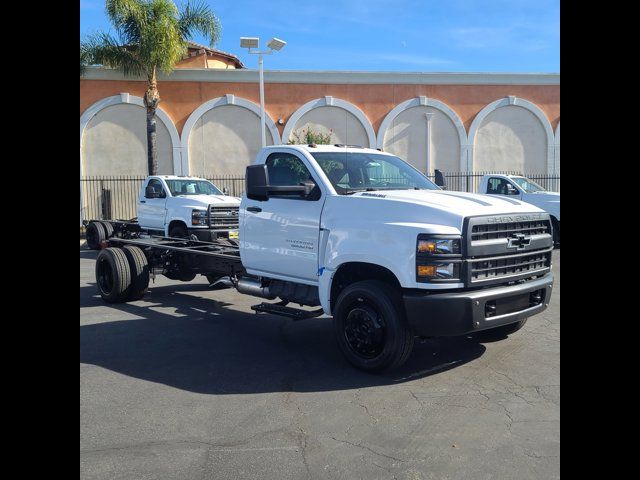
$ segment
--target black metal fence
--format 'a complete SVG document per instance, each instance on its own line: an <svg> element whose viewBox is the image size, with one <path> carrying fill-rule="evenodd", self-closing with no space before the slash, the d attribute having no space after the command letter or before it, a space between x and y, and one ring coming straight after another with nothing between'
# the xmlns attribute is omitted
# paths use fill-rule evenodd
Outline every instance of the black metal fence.
<svg viewBox="0 0 640 480"><path fill-rule="evenodd" d="M136 217L137 201L145 176L97 176L80 178L81 196L80 219L122 219L127 220ZM447 189L452 191L477 192L481 178L486 174L521 174L518 172L442 172L446 182ZM244 177L235 175L225 175L206 178L211 181L221 190L232 196L240 197L244 191ZM550 191L560 192L560 174L531 173L523 175ZM434 175L430 173L429 178L434 181Z"/></svg>

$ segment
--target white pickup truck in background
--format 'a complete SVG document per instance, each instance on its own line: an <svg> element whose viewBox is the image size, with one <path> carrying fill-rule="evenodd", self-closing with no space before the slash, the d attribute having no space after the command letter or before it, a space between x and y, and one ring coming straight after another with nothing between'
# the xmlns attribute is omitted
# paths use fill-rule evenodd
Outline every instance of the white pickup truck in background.
<svg viewBox="0 0 640 480"><path fill-rule="evenodd" d="M239 245L227 240L204 241L146 236L121 224L104 244L96 260L96 283L103 300L114 303L136 300L145 295L151 274L186 280L198 274L206 276L213 286L230 286L245 294L279 302L252 305L253 310L300 320L325 314L332 316L338 347L353 365L367 371L392 370L406 362L416 337L457 336L488 330L501 338L522 328L527 318L547 309L553 285L551 221L547 212L517 199L441 190L421 173L395 155L371 149L341 145L276 145L263 148L246 172L246 190L240 206ZM157 177L188 214L193 216L199 207L186 195L177 195L169 179ZM170 233L172 217L168 210L157 229ZM288 303L318 308L312 311L289 307Z"/></svg>
<svg viewBox="0 0 640 480"><path fill-rule="evenodd" d="M492 195L508 196L510 198L517 199L535 206L549 213L552 222L554 243L559 246L560 240L560 193L547 191L541 186L535 182L523 176L518 175L496 174L487 174L482 177L478 193Z"/></svg>
<svg viewBox="0 0 640 480"><path fill-rule="evenodd" d="M94 221L87 224L86 236L88 246L92 249L99 249L102 242L112 236L114 232L124 227L130 231L134 230L151 235L178 238L189 238L193 236L202 241L213 241L221 239L230 239L235 242L238 237L238 226L240 198L225 195L211 182L203 178L167 175L149 176L144 180L139 192L137 202L137 218L132 220L112 220Z"/></svg>
<svg viewBox="0 0 640 480"><path fill-rule="evenodd" d="M176 238L185 238L194 234L199 240L210 241L220 238L237 238L238 218L240 198L225 195L214 185L206 179L196 177L164 176L148 176L139 193L137 210L138 214L137 220L141 228L149 231Z"/></svg>

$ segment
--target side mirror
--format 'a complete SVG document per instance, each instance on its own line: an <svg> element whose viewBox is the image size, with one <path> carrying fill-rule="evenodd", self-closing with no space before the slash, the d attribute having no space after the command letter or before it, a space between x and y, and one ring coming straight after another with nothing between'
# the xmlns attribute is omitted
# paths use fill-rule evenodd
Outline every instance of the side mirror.
<svg viewBox="0 0 640 480"><path fill-rule="evenodd" d="M246 167L245 185L247 196L250 199L260 201L264 201L268 200L269 186L269 182L267 166L263 163L258 165L252 165Z"/></svg>
<svg viewBox="0 0 640 480"><path fill-rule="evenodd" d="M161 194L156 192L152 186L147 186L145 189L145 197L148 198L160 198Z"/></svg>
<svg viewBox="0 0 640 480"><path fill-rule="evenodd" d="M447 191L446 181L443 174L442 173L439 169L435 169L435 181L434 183L442 189Z"/></svg>
<svg viewBox="0 0 640 480"><path fill-rule="evenodd" d="M307 182L302 185L297 185L273 186L269 184L269 179L268 170L266 164L252 165L246 168L246 186L247 198L259 201L267 201L270 193L282 195L298 195L302 197L309 195L316 185L311 182Z"/></svg>

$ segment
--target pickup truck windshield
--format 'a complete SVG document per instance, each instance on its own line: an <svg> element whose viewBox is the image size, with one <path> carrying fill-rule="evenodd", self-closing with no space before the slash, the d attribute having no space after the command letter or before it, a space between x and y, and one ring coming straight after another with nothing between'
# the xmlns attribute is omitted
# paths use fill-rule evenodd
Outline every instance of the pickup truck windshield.
<svg viewBox="0 0 640 480"><path fill-rule="evenodd" d="M338 194L345 195L361 191L409 189L440 189L436 185L419 172L398 157L388 155L364 153L336 152L317 152L312 155L329 179Z"/></svg>
<svg viewBox="0 0 640 480"><path fill-rule="evenodd" d="M511 177L511 179L521 187L526 193L545 192L546 190L541 186L529 179L525 177Z"/></svg>
<svg viewBox="0 0 640 480"><path fill-rule="evenodd" d="M187 195L222 195L222 193L210 182L202 180L197 180L181 179L179 180L165 180L172 196Z"/></svg>

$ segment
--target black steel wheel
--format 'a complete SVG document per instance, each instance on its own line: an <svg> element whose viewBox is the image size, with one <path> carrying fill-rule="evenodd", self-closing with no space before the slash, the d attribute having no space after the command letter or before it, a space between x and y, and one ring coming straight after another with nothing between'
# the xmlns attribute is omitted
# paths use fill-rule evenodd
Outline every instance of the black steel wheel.
<svg viewBox="0 0 640 480"><path fill-rule="evenodd" d="M377 281L368 280L354 283L343 290L336 301L334 315L334 328L338 344L345 357L356 367L366 371L376 372L393 370L405 363L413 348L414 338L406 321L400 295L395 289L384 283Z"/></svg>
<svg viewBox="0 0 640 480"><path fill-rule="evenodd" d="M128 261L123 250L119 248L110 247L100 251L96 260L95 272L96 282L100 295L106 302L113 303L120 303L126 301L130 292L131 280L131 273Z"/></svg>
<svg viewBox="0 0 640 480"><path fill-rule="evenodd" d="M343 331L347 344L352 351L365 358L374 358L382 352L385 340L386 326L384 320L374 306L363 300L363 302L352 305L348 312Z"/></svg>
<svg viewBox="0 0 640 480"><path fill-rule="evenodd" d="M90 222L86 228L86 242L90 249L94 250L98 250L101 248L100 245L102 241L106 240L107 236L103 224L100 222Z"/></svg>
<svg viewBox="0 0 640 480"><path fill-rule="evenodd" d="M179 224L172 226L169 232L169 237L176 238L188 238L189 236L187 228L184 225L180 224Z"/></svg>

